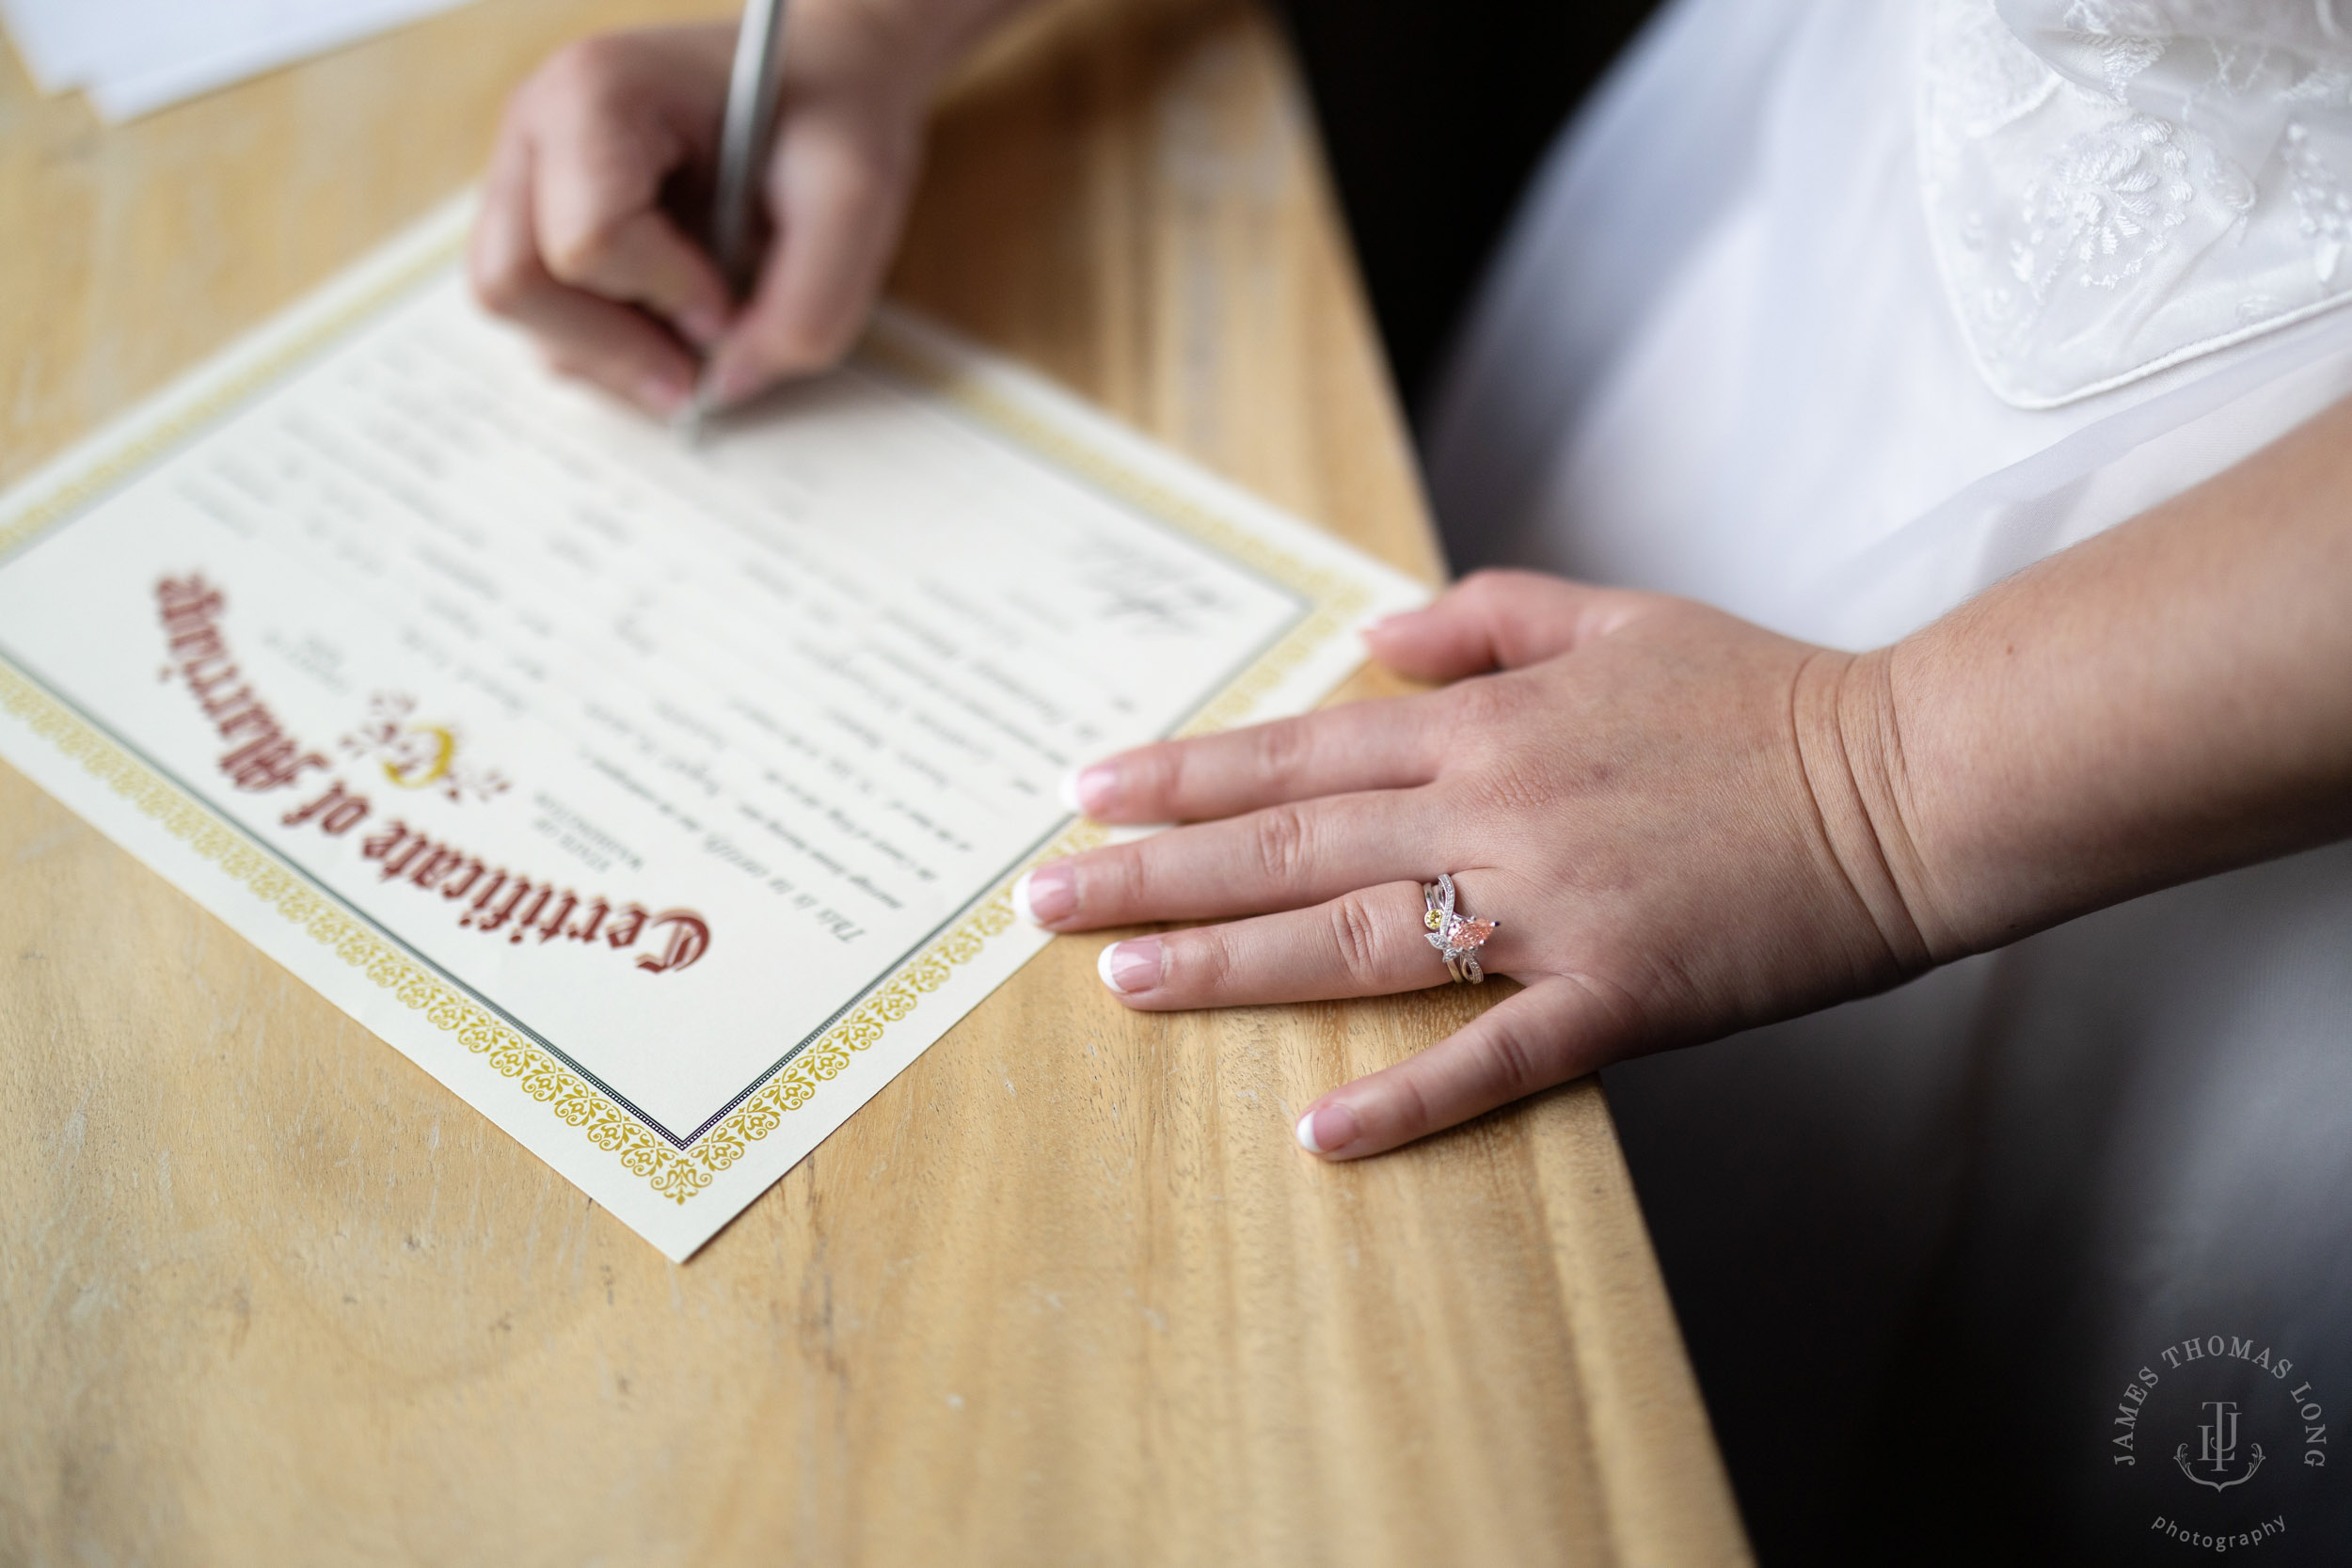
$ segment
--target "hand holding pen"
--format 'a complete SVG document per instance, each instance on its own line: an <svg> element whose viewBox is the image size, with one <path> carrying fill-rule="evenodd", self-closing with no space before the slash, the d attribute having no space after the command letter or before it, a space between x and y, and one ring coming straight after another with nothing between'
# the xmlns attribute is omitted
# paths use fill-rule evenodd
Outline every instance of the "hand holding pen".
<svg viewBox="0 0 2352 1568"><path fill-rule="evenodd" d="M599 37L570 46L535 73L511 100L493 152L468 262L475 290L487 308L523 326L557 370L590 380L663 420L739 403L773 383L831 366L856 339L880 286L918 167L924 117L936 82L983 30L1022 0L798 0L786 29L777 0L754 0L774 9L773 116L766 133L742 110L740 293L713 252L726 104L739 29L726 24Z"/></svg>

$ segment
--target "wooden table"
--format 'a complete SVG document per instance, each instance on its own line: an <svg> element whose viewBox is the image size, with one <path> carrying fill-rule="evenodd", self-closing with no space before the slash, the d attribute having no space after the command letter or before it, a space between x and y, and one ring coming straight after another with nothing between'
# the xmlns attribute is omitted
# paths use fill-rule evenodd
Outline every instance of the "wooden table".
<svg viewBox="0 0 2352 1568"><path fill-rule="evenodd" d="M684 1267L674 1267L455 1099L8 769L0 772L0 1563L1506 1563L1744 1561L1746 1550L1597 1087L1586 1083L1378 1161L1326 1168L1291 1147L1294 1115L1323 1088L1411 1052L1467 1017L1468 993L1196 1016L1129 1014L1101 992L1089 940L1057 943ZM946 101L896 288L1256 490L1428 577L1438 560L1279 33L1240 3L1138 0L1041 14L995 45ZM78 99L41 101L0 55L0 480L10 479L390 233L471 176L508 88L564 37L671 11L650 0L488 0L424 25L119 130L101 130Z"/></svg>

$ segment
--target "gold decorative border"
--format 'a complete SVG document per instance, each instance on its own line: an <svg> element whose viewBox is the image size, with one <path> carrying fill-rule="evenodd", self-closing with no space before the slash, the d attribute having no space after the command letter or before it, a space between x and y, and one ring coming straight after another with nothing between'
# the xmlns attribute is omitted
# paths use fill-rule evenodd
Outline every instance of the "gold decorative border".
<svg viewBox="0 0 2352 1568"><path fill-rule="evenodd" d="M748 1147L776 1130L785 1115L809 1101L822 1082L834 1078L850 1064L850 1053L866 1050L881 1038L891 1024L912 1013L924 996L950 979L953 967L977 958L989 940L1014 927L1009 880L961 924L906 965L727 1117L693 1144L690 1151L703 1184L750 1152ZM1108 838L1105 829L1081 820L1023 868L1098 846Z"/></svg>
<svg viewBox="0 0 2352 1568"><path fill-rule="evenodd" d="M209 810L83 720L7 662L0 659L0 711L23 721L33 733L282 915L443 1031L454 1033L466 1047L608 1152L616 1153L627 1170L648 1180L655 1191L681 1202L710 1180L556 1060L415 963L296 877Z"/></svg>
<svg viewBox="0 0 2352 1568"><path fill-rule="evenodd" d="M650 1185L654 1192L682 1205L731 1166L850 1063L850 1054L867 1048L1014 922L1009 882L956 927L907 964L709 1132L684 1151L675 1150L553 1058L385 941L220 818L0 658L0 711L23 721L33 733L354 968L467 1047ZM1099 826L1081 822L1030 863L1091 847L1107 835Z"/></svg>
<svg viewBox="0 0 2352 1568"><path fill-rule="evenodd" d="M1008 882L946 934L900 969L707 1133L680 1152L551 1057L372 931L1 658L0 710L24 721L32 732L369 978L446 1032L671 1202L683 1205L746 1155L834 1077L1015 922ZM1370 590L1350 573L1303 562L1162 482L1132 468L983 379L962 371L881 323L859 353L958 404L1025 447L1305 597L1310 613L1184 724L1184 736L1221 729L1240 720L1370 602ZM135 433L0 526L0 558L56 524L455 260L463 236L454 232L358 294ZM1093 847L1107 836L1099 826L1080 821L1029 863Z"/></svg>

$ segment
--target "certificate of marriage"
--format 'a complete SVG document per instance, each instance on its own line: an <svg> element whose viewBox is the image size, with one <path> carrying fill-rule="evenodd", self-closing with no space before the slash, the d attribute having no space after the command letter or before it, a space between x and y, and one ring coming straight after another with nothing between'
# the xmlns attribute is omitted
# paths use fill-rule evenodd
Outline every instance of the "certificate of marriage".
<svg viewBox="0 0 2352 1568"><path fill-rule="evenodd" d="M1422 601L1421 587L1108 422L1060 392L909 317L886 313L850 365L715 424L697 447L543 372L527 345L475 312L453 265L467 214L453 208L0 501L0 753L489 1117L674 1259L682 1259L827 1135L1049 940L1013 919L1008 890L1028 864L1090 841L1057 788L1073 766L1152 738L1302 711L1355 667L1361 624Z"/></svg>

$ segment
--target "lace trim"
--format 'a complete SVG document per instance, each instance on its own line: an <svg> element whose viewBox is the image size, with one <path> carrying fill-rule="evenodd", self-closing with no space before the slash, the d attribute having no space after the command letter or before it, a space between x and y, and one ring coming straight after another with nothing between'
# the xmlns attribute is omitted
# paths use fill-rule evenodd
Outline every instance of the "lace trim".
<svg viewBox="0 0 2352 1568"><path fill-rule="evenodd" d="M1998 396L2027 408L2065 404L2333 307L2352 295L2352 268L2342 265L2352 221L2343 171L2352 171L2352 39L2323 0L1931 0L1919 81L1920 155L1928 220L1946 287L1979 367Z"/></svg>

